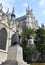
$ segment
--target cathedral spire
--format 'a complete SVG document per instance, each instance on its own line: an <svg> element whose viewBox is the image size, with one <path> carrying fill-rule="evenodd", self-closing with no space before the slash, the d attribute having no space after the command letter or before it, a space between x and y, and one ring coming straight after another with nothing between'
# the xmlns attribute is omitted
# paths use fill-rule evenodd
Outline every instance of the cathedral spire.
<svg viewBox="0 0 45 65"><path fill-rule="evenodd" d="M26 10L26 15L29 15L30 14L30 10L29 3Z"/></svg>
<svg viewBox="0 0 45 65"><path fill-rule="evenodd" d="M0 3L0 11L2 11L2 7L3 9L2 3Z"/></svg>
<svg viewBox="0 0 45 65"><path fill-rule="evenodd" d="M15 18L15 10L13 6L11 17L11 21L12 19L14 22Z"/></svg>
<svg viewBox="0 0 45 65"><path fill-rule="evenodd" d="M27 7L28 11L30 8L28 3L28 9Z"/></svg>
<svg viewBox="0 0 45 65"><path fill-rule="evenodd" d="M9 8L8 8L6 13L8 14L9 12Z"/></svg>
<svg viewBox="0 0 45 65"><path fill-rule="evenodd" d="M29 3L26 9L26 11L30 10Z"/></svg>
<svg viewBox="0 0 45 65"><path fill-rule="evenodd" d="M13 15L15 12L15 10L13 6L12 13Z"/></svg>
<svg viewBox="0 0 45 65"><path fill-rule="evenodd" d="M0 20L2 20L2 16L3 12L2 9L3 7L1 2L0 4Z"/></svg>

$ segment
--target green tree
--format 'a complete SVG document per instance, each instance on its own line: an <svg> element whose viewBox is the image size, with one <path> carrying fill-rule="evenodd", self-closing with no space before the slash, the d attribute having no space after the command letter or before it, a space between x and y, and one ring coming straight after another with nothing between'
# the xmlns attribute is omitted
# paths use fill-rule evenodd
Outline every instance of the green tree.
<svg viewBox="0 0 45 65"><path fill-rule="evenodd" d="M22 34L22 41L23 53L23 58L26 62L30 63L31 59L32 59L31 56L33 52L33 50L34 50L31 46L27 47L28 41L29 38L30 40L32 35L33 36L35 32L34 31L33 29L29 28L24 28L22 31L21 36Z"/></svg>
<svg viewBox="0 0 45 65"><path fill-rule="evenodd" d="M36 46L38 51L41 53L42 61L43 63L43 53L45 49L45 30L42 28L40 28L35 31L36 34L34 42Z"/></svg>
<svg viewBox="0 0 45 65"><path fill-rule="evenodd" d="M34 49L30 46L31 47L27 47L23 48L23 59L28 63L32 62L32 55L35 49Z"/></svg>
<svg viewBox="0 0 45 65"><path fill-rule="evenodd" d="M28 40L28 39L32 38L30 37L33 36L34 32L35 33L33 29L29 28L24 28L21 34L22 36L22 43L24 47L27 46Z"/></svg>

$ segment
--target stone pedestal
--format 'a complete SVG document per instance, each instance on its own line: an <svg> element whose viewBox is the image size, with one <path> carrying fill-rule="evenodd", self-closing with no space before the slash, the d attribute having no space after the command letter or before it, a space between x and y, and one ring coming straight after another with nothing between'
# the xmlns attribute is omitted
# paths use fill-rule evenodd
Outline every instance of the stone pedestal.
<svg viewBox="0 0 45 65"><path fill-rule="evenodd" d="M12 60L18 61L22 61L23 59L23 54L22 47L18 44L14 45L16 46L11 46L9 49L8 53L8 57L7 60L9 60L14 61Z"/></svg>
<svg viewBox="0 0 45 65"><path fill-rule="evenodd" d="M7 61L2 63L2 65L29 65L31 64L27 64L27 63L23 61L23 52L22 47L18 44L14 45L16 46L11 46L9 49L8 54Z"/></svg>

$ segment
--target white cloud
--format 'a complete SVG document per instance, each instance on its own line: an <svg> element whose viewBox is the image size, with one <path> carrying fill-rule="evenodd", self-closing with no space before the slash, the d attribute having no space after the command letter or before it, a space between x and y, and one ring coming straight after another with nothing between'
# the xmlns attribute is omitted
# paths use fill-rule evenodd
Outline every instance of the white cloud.
<svg viewBox="0 0 45 65"><path fill-rule="evenodd" d="M42 14L45 15L45 10L44 11L43 9Z"/></svg>
<svg viewBox="0 0 45 65"><path fill-rule="evenodd" d="M26 9L28 5L29 4L25 3L24 2L23 7L26 7Z"/></svg>
<svg viewBox="0 0 45 65"><path fill-rule="evenodd" d="M0 4L1 2L4 8L3 10L6 11L7 8L9 8L11 12L11 10L15 2L15 0L0 0Z"/></svg>
<svg viewBox="0 0 45 65"><path fill-rule="evenodd" d="M15 1L13 0L0 0L0 2L6 3L13 2Z"/></svg>
<svg viewBox="0 0 45 65"><path fill-rule="evenodd" d="M45 0L40 0L39 5L41 6L45 6Z"/></svg>

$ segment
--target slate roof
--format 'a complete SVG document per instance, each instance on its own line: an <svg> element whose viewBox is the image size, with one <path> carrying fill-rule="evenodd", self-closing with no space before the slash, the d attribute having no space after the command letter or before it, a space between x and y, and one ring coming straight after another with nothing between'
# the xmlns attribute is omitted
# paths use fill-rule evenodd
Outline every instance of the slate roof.
<svg viewBox="0 0 45 65"><path fill-rule="evenodd" d="M21 21L26 20L26 15L25 15L23 16L22 16L16 19L16 20Z"/></svg>

